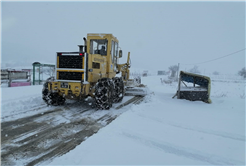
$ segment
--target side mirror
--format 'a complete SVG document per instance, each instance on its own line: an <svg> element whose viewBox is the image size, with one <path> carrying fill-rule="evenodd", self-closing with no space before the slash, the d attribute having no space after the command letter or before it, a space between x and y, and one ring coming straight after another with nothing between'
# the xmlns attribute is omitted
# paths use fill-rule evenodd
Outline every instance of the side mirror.
<svg viewBox="0 0 246 166"><path fill-rule="evenodd" d="M119 50L119 58L121 58L123 53L122 54L122 50Z"/></svg>

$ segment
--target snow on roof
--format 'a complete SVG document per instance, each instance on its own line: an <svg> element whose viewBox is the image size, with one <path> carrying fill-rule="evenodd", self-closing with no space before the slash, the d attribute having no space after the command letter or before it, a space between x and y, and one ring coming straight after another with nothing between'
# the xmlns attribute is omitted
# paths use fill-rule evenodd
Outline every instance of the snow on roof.
<svg viewBox="0 0 246 166"><path fill-rule="evenodd" d="M99 37L104 38L105 35L112 35L112 34L98 33L90 33L86 35L89 36L101 36Z"/></svg>

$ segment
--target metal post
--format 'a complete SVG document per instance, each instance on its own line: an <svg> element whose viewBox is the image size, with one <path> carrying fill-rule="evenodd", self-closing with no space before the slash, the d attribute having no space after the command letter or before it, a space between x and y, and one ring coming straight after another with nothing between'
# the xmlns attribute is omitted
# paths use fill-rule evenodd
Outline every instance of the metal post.
<svg viewBox="0 0 246 166"><path fill-rule="evenodd" d="M8 87L11 87L11 80L12 82L11 77L11 73L10 75L11 71L8 71Z"/></svg>
<svg viewBox="0 0 246 166"><path fill-rule="evenodd" d="M193 87L195 87L196 79L196 77L193 77L194 82L193 83Z"/></svg>
<svg viewBox="0 0 246 166"><path fill-rule="evenodd" d="M89 70L87 68L87 60L88 56L87 53L84 53L84 83L82 84L88 84L87 80L88 81L86 78L87 78L87 72L85 71Z"/></svg>
<svg viewBox="0 0 246 166"><path fill-rule="evenodd" d="M178 62L178 66L177 75L177 80L178 80L179 68L179 64Z"/></svg>
<svg viewBox="0 0 246 166"><path fill-rule="evenodd" d="M178 91L177 94L177 98L180 99L180 90L181 80L181 76L179 76Z"/></svg>
<svg viewBox="0 0 246 166"><path fill-rule="evenodd" d="M43 83L43 71L44 65L42 65L42 79L41 83Z"/></svg>
<svg viewBox="0 0 246 166"><path fill-rule="evenodd" d="M39 66L39 86L40 84L40 64Z"/></svg>
<svg viewBox="0 0 246 166"><path fill-rule="evenodd" d="M35 64L33 64L33 85L35 85Z"/></svg>

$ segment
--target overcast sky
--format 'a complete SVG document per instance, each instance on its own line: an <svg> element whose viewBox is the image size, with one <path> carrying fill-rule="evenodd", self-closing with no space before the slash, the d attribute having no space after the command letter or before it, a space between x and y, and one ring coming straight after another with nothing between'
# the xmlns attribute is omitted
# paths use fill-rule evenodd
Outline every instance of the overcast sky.
<svg viewBox="0 0 246 166"><path fill-rule="evenodd" d="M168 70L168 67L180 63L181 69L188 70L195 65L185 65L186 64L193 64L221 57L245 48L245 2L2 2L2 44L1 63L3 67L7 63L16 63L30 65L34 62L49 63L55 63L55 53L59 51L78 51L77 45L83 44L83 38L89 33L111 33L119 39L119 44L123 52L123 58L120 62L125 62L127 57L127 52L131 51L131 57L132 67L145 70ZM197 65L202 72L236 73L245 66L245 50L236 54L214 61Z"/></svg>

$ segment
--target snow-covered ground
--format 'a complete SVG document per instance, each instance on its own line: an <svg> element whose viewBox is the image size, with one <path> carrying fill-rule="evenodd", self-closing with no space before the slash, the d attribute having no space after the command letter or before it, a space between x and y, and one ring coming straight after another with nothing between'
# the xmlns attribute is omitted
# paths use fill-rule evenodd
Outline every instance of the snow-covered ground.
<svg viewBox="0 0 246 166"><path fill-rule="evenodd" d="M193 102L185 100L171 99L177 90L177 83L167 84L162 84L160 80L161 76L150 76L142 78L142 83L148 85L150 93L140 105L133 105L124 107L121 115L107 126L101 129L95 134L65 155L55 158L52 162L48 161L42 164L47 165L73 165L94 164L98 165L107 164L127 165L129 164L154 165L159 164L164 165L168 164L197 165L218 165L245 165L245 82L241 81L212 81L211 90L211 97L212 103L208 104L198 101ZM31 86L27 87L1 88L2 92L1 101L1 121L5 121L12 120L24 115L28 116L35 113L31 112L21 113L22 111L35 106L44 104L41 97L41 92L42 86ZM114 111L113 108L108 111Z"/></svg>

